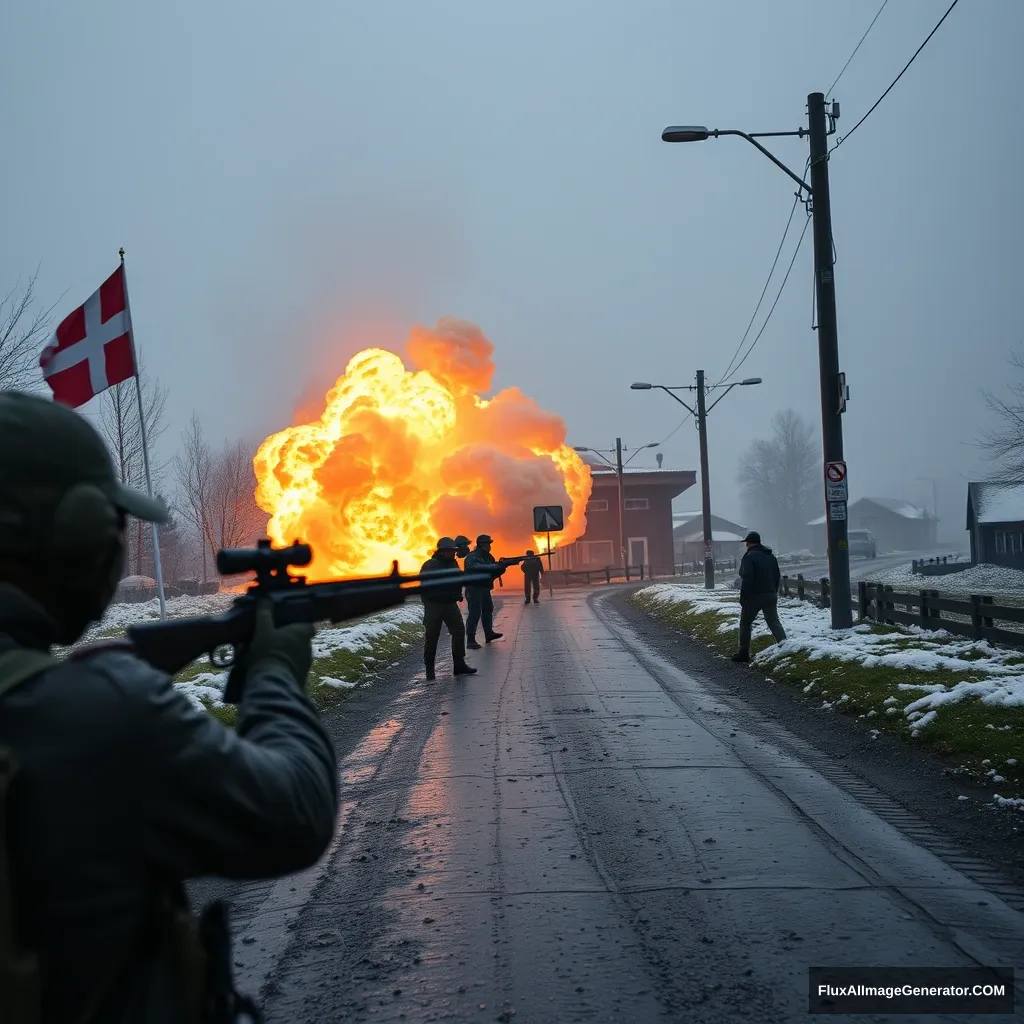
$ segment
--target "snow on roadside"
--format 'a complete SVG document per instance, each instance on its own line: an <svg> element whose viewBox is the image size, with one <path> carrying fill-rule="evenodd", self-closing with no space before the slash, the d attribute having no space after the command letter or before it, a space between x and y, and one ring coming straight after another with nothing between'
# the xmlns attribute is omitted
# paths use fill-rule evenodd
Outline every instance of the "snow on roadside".
<svg viewBox="0 0 1024 1024"><path fill-rule="evenodd" d="M911 669L928 672L946 671L987 677L977 682L959 680L949 686L900 684L901 690L930 691L904 708L908 714L930 710L976 695L989 705L1024 706L1024 658L1019 651L994 647L986 641L976 642L944 632L928 632L914 626L874 633L868 624L857 624L849 630L833 631L829 611L800 600L781 598L779 605L788 640L757 653L753 660L767 665L798 653L806 654L811 661L827 658L839 661L856 662L868 668ZM721 618L718 631L724 634L738 629L738 605L734 595L707 591L698 586L682 584L657 584L639 592L656 601L688 604L693 612L710 612ZM760 617L754 627L753 636L771 636Z"/></svg>
<svg viewBox="0 0 1024 1024"><path fill-rule="evenodd" d="M855 662L866 667L949 673L949 682L937 684L897 683L897 694L885 699L886 714L896 713L900 706L915 736L935 722L943 708L972 697L989 707L1024 708L1024 658L1019 652L961 638L945 632L931 632L912 627L875 632L865 623L840 632L832 629L829 611L800 600L781 598L778 606L788 640L757 653L752 660L760 664L778 663L795 654L805 654L811 662L827 658L842 662ZM707 591L695 584L655 584L638 592L653 601L686 604L693 613L713 613L719 620L718 633L728 633L737 631L739 607L734 594ZM759 617L752 634L756 637L771 635ZM965 675L982 678L963 679ZM1024 811L1024 801L1017 804Z"/></svg>
<svg viewBox="0 0 1024 1024"><path fill-rule="evenodd" d="M362 656L364 661L372 663L375 644L392 634L401 627L422 622L422 606L417 602L409 601L403 605L378 613L358 622L325 627L316 632L313 643L313 659L322 659L342 649ZM111 605L101 622L92 627L83 638L84 643L115 629L122 630L136 623L159 619L159 602L155 599L149 602ZM227 672L206 671L185 682L175 683L176 688L187 696L197 710L223 706L223 693L227 678ZM168 617L175 618L211 615L224 611L238 594L219 594L194 597L184 596L167 600ZM315 662L311 679L339 689L350 688L356 684L326 676L317 676Z"/></svg>

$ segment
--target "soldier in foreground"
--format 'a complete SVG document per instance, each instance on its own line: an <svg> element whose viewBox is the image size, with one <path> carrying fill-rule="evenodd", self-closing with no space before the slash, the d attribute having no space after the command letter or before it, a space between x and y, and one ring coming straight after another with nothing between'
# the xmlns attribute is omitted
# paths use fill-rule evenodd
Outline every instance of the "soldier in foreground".
<svg viewBox="0 0 1024 1024"><path fill-rule="evenodd" d="M524 578L524 585L525 603L530 605L531 597L534 604L538 603L541 577L544 571L542 559L531 550L528 550L521 566Z"/></svg>
<svg viewBox="0 0 1024 1024"><path fill-rule="evenodd" d="M183 880L211 875L234 879L272 878L303 870L318 861L332 839L338 806L337 764L332 744L304 688L312 657L312 626L301 624L276 629L265 607L251 643L237 651L233 671L244 685L234 731L192 705L169 678L114 643L54 661L48 653L52 645L71 645L105 612L123 571L126 517L165 522L163 505L118 483L102 438L82 416L53 402L13 392L0 392L0 810L7 813L0 834L0 883L11 891L0 894L0 1016L4 1024L192 1023L235 1019L235 1014L200 1016L209 992L200 962L205 951L187 905Z"/></svg>
<svg viewBox="0 0 1024 1024"><path fill-rule="evenodd" d="M467 645L468 649L481 649L481 645L476 641L476 630L482 619L485 641L489 643L502 637L502 633L493 630L493 614L494 608L492 594L494 579L486 587L466 586L466 595L468 608L466 621ZM491 552L492 537L480 534L477 538L475 549L467 556L464 564L466 572L482 566L493 566L499 564Z"/></svg>
<svg viewBox="0 0 1024 1024"><path fill-rule="evenodd" d="M465 625L458 605L463 599L462 583L454 583L450 591L438 597L423 598L425 635L424 642L424 659L426 680L431 681L435 679L435 668L436 652L442 625L446 626L450 634L453 665L453 674L457 676L475 674L477 670L465 662ZM458 569L457 559L458 545L452 538L442 537L438 542L433 556L421 566L421 574Z"/></svg>

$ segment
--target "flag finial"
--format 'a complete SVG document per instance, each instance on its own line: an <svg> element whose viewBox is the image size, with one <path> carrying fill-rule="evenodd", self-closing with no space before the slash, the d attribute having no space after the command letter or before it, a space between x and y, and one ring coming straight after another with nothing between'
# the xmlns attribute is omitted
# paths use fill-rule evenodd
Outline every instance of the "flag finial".
<svg viewBox="0 0 1024 1024"><path fill-rule="evenodd" d="M125 250L122 246L119 250L119 255L121 259L121 260L123 264L125 254Z"/></svg>

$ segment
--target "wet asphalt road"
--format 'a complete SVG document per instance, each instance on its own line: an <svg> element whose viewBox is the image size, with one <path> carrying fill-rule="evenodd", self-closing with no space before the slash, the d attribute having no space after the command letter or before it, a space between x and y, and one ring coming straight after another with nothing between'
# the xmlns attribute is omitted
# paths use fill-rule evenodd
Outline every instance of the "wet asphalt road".
<svg viewBox="0 0 1024 1024"><path fill-rule="evenodd" d="M511 598L500 605L504 639L473 655L479 675L456 683L443 668L435 685L409 675L341 766L344 801L335 848L315 870L273 884L243 888L233 896L238 980L243 991L261 990L269 1024L374 1021L794 1021L807 1015L807 965L1024 965L1024 919L1019 912L913 842L835 784L792 745L775 743L754 710L714 693L638 641L612 607L611 591L564 593L527 609ZM901 1021L971 1019L900 1016Z"/></svg>

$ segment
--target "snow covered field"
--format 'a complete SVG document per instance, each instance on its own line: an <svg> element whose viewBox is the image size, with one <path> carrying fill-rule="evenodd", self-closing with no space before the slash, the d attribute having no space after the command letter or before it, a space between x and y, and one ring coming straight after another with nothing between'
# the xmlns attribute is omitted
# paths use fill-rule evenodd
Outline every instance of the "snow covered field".
<svg viewBox="0 0 1024 1024"><path fill-rule="evenodd" d="M986 564L971 566L959 572L943 576L928 576L913 574L909 564L865 575L868 582L877 582L897 588L904 587L913 592L923 589L932 589L953 595L990 594L1024 599L1024 572L1001 566Z"/></svg>
<svg viewBox="0 0 1024 1024"><path fill-rule="evenodd" d="M836 685L843 687L842 664L881 669L878 680L893 680L886 696L860 717L902 716L913 738L920 738L956 705L975 698L983 708L1019 711L1024 722L1024 653L964 639L945 632L929 632L913 627L885 627L863 624L846 631L832 631L829 611L795 599L780 599L779 608L788 639L752 655L753 662L769 671L784 669L797 656L806 660L809 667L819 662L829 678L813 680L803 688L808 695ZM637 593L640 604L684 605L689 614L711 613L718 621L716 631L726 644L736 637L739 611L736 595L725 590L710 592L691 584L655 584ZM941 674L942 681L916 682L899 680L900 671ZM842 692L836 699L822 701L823 710L843 709L850 697ZM1020 726L986 722L982 728L1017 733ZM996 785L1004 780L997 766L986 765L985 773ZM759 617L754 629L754 638L771 636ZM1005 760L1011 771L1017 768L1017 757ZM1014 798L1008 802L1024 810L1024 800ZM1006 798L996 795L995 801L1006 803Z"/></svg>
<svg viewBox="0 0 1024 1024"><path fill-rule="evenodd" d="M351 689L357 682L331 674L330 666L338 661L338 656L348 654L352 664L370 672L378 665L382 645L396 646L403 651L411 646L407 633L422 622L422 607L419 602L410 600L405 604L349 624L324 627L317 632L313 642L314 660L309 685L341 689ZM227 673L214 669L204 657L182 672L176 685L197 708L224 707L222 699ZM159 601L155 599L149 602L111 605L101 622L92 627L83 638L82 643L120 635L132 624L160 619ZM184 596L167 600L168 617L179 618L213 615L225 610L237 594L220 594L196 597ZM386 667L387 659L383 659L382 667Z"/></svg>

